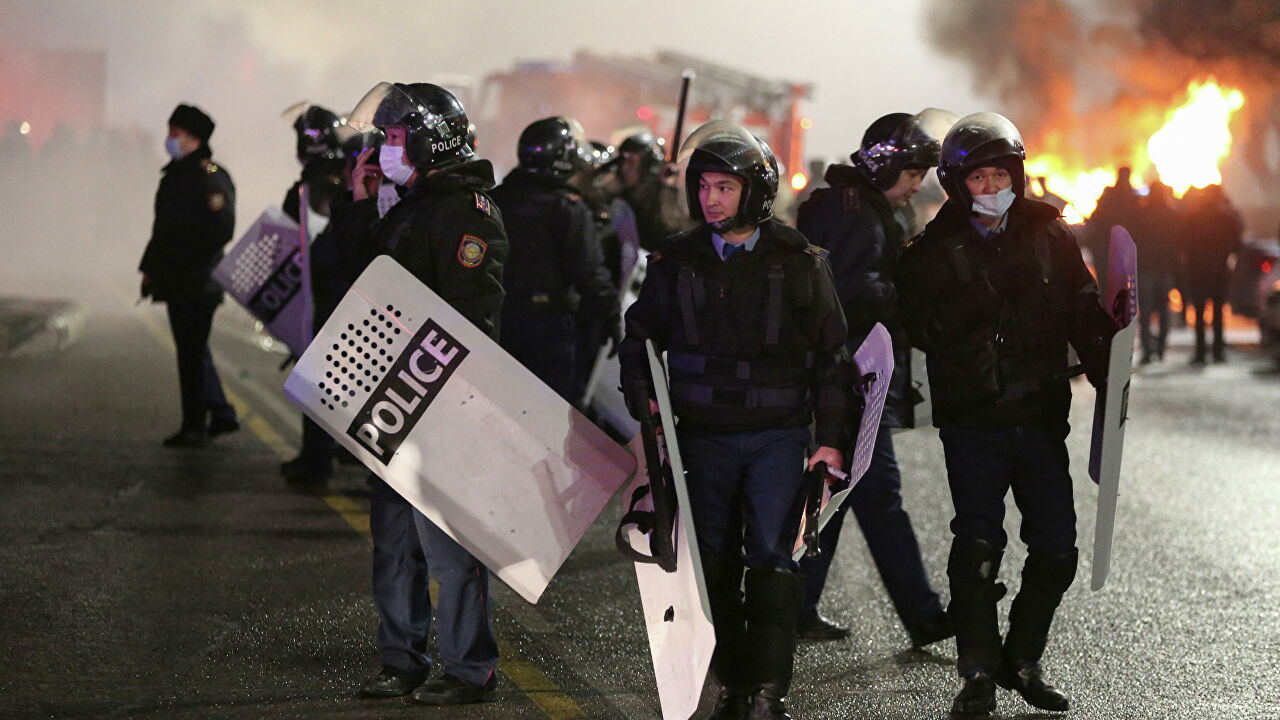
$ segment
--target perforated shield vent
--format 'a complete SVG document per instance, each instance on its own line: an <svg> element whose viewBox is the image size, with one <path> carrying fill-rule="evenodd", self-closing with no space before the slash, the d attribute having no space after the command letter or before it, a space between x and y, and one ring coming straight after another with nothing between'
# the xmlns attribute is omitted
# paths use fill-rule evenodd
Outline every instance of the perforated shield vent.
<svg viewBox="0 0 1280 720"><path fill-rule="evenodd" d="M371 308L367 316L358 322L350 322L331 345L325 357L330 366L325 373L325 378L316 383L325 396L321 403L330 411L348 407L349 402L362 401L376 388L403 348L403 339L407 336L398 320L402 312L388 305L382 308Z"/></svg>

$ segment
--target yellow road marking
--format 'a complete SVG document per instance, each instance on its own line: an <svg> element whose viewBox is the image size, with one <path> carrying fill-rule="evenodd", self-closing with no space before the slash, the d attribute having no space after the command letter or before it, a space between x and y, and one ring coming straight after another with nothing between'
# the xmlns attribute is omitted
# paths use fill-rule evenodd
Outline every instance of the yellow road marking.
<svg viewBox="0 0 1280 720"><path fill-rule="evenodd" d="M587 716L571 698L561 692L558 686L532 662L525 658L505 641L499 638L498 643L501 660L500 669L550 720L579 720ZM246 400L224 383L224 393L246 427L269 449L283 460L293 457L296 450L275 427ZM344 495L330 494L323 497L325 503L340 515L352 529L366 536L370 533L369 514L354 500ZM149 314L135 307L135 314L141 319L152 335L169 348L173 350L173 342L168 332ZM433 578L430 582L430 592L434 603L438 585Z"/></svg>

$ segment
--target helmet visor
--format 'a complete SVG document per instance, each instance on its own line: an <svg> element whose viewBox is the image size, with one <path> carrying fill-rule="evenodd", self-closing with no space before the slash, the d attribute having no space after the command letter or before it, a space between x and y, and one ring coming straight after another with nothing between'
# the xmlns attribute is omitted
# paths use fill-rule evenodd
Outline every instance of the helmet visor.
<svg viewBox="0 0 1280 720"><path fill-rule="evenodd" d="M952 112L936 108L927 108L903 123L894 134L891 142L900 151L906 153L906 164L932 167L938 164L942 140L960 118Z"/></svg>
<svg viewBox="0 0 1280 720"><path fill-rule="evenodd" d="M722 163L725 169L720 171L741 175L754 166L770 166L769 158L759 141L749 132L738 124L722 120L715 120L702 125L690 135L681 148L677 160L681 170L688 172L690 160L697 150L712 156Z"/></svg>
<svg viewBox="0 0 1280 720"><path fill-rule="evenodd" d="M389 82L381 82L369 90L347 117L347 124L356 131L362 133L375 132L381 134L386 127L398 124L405 118L412 114L425 115L425 110L402 88Z"/></svg>

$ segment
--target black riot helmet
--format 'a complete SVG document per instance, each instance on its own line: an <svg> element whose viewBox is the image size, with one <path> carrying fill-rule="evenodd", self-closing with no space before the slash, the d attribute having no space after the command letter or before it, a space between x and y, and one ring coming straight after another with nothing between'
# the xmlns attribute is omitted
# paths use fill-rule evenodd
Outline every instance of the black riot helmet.
<svg viewBox="0 0 1280 720"><path fill-rule="evenodd" d="M520 168L527 171L566 180L585 165L591 154L591 148L581 124L574 119L562 116L556 116L538 120L530 124L521 134L518 141L517 154Z"/></svg>
<svg viewBox="0 0 1280 720"><path fill-rule="evenodd" d="M473 159L476 153L468 142L470 122L463 107L454 95L444 88L429 83L393 84L383 82L371 89L348 117L348 124L359 132L382 131L387 127L398 126L406 128L405 156L417 169L425 171Z"/></svg>
<svg viewBox="0 0 1280 720"><path fill-rule="evenodd" d="M305 165L314 160L335 160L344 158L344 152L338 132L344 123L341 117L326 108L316 105L310 105L298 114L293 124L296 135L296 151L299 162Z"/></svg>
<svg viewBox="0 0 1280 720"><path fill-rule="evenodd" d="M959 118L953 113L935 108L928 108L918 114L892 113L878 119L870 125L864 134L860 148L850 156L854 164L870 182L883 191L888 191L896 184L902 171L909 169L925 169L938 166L942 139Z"/></svg>
<svg viewBox="0 0 1280 720"><path fill-rule="evenodd" d="M626 137L619 145L617 149L617 157L634 153L642 156L641 171L648 173L656 173L662 166L665 159L665 144L664 140L655 136L652 132L645 130Z"/></svg>
<svg viewBox="0 0 1280 720"><path fill-rule="evenodd" d="M1025 194L1025 148L1019 131L1007 118L995 113L983 112L966 116L955 123L942 142L938 177L949 198L967 210L973 201L965 183L965 177L975 169L988 166L997 166L1006 169L1013 178L1012 190L1019 198Z"/></svg>
<svg viewBox="0 0 1280 720"><path fill-rule="evenodd" d="M692 133L681 148L680 159L685 168L686 195L691 217L698 222L706 222L699 200L699 179L704 172L714 172L732 175L742 180L744 185L737 214L729 219L707 224L718 234L750 225L757 225L772 217L772 207L778 191L779 174L777 162L771 151L741 126L728 121L716 120L705 124Z"/></svg>

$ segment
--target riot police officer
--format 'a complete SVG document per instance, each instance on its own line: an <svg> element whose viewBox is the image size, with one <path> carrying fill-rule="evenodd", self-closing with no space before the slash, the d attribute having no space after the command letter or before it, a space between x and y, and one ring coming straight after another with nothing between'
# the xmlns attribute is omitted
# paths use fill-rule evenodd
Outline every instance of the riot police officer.
<svg viewBox="0 0 1280 720"><path fill-rule="evenodd" d="M1077 569L1075 519L1065 439L1071 392L1067 376L1067 344L1075 348L1095 386L1104 381L1109 340L1116 326L1101 306L1097 287L1069 230L1054 207L1023 197L1025 151L1019 132L1008 120L994 113L980 113L960 119L942 142L939 177L949 199L932 222L905 247L898 268L899 312L912 342L927 353L927 367L955 512L951 527L954 537L948 564L951 593L949 612L955 624L959 671L965 682L951 709L957 714L982 714L995 708L995 685L1015 690L1037 708L1059 711L1069 709L1069 698L1048 683L1040 666L1053 616ZM996 579L1007 538L1003 529L1004 499L1011 487L1022 518L1020 536L1029 548L1021 585L1010 611L1008 632L1001 642L996 606L1005 589Z"/></svg>
<svg viewBox="0 0 1280 720"><path fill-rule="evenodd" d="M517 151L519 164L492 193L501 210L511 249L504 272L506 296L503 306L501 344L508 352L567 401L576 405L582 396L578 383L579 365L592 363L595 355L578 357L579 332L577 317L580 306L585 319L601 323L616 345L620 338L618 295L604 262L603 252L595 234L594 219L579 190L567 182L586 162L592 150L578 121L558 116L535 121L520 134Z"/></svg>
<svg viewBox="0 0 1280 720"><path fill-rule="evenodd" d="M197 107L181 104L171 113L165 147L172 159L165 167L155 199L155 219L150 240L140 263L142 296L166 303L177 356L183 420L179 431L162 442L167 447L192 447L201 445L208 438L234 431L239 427L234 409L226 400L208 346L214 312L222 300L222 291L209 276L223 256L222 246L231 238L234 226L235 187L226 169L214 163L208 143L216 123Z"/></svg>
<svg viewBox="0 0 1280 720"><path fill-rule="evenodd" d="M500 213L487 191L493 186L492 164L478 158L467 141L469 121L461 103L447 90L429 83L401 84L381 83L369 92L347 119L356 131L381 131L386 138L377 155L382 174L406 190L402 200L372 226L373 242L483 331L497 339L503 291L500 279L508 248ZM499 652L492 629L488 569L381 480L374 478L370 517L374 548L373 591L380 618L379 637L383 669L363 684L361 696L392 697L412 694L415 701L438 705L478 702L493 696ZM436 634L444 669L443 677L425 683L432 664L425 652L431 626L432 610L427 587L428 572L440 584L435 611ZM364 152L360 161L367 161L372 151Z"/></svg>
<svg viewBox="0 0 1280 720"><path fill-rule="evenodd" d="M756 138L734 123L714 120L691 134L681 154L687 155L686 192L695 228L672 238L666 248L650 256L648 272L638 299L626 313L626 336L620 353L627 399L647 389L646 339L667 352L673 405L717 643L711 669L723 685L712 718L789 718L784 700L791 684L797 620L805 586L791 555L798 530L805 462L841 467L848 438L852 388L844 320L824 252L771 217L778 181L777 163ZM816 419L816 451L811 454L809 423Z"/></svg>
<svg viewBox="0 0 1280 720"><path fill-rule="evenodd" d="M335 306L338 298L328 297L325 292L333 287L334 244L328 241L320 243L335 204L341 204L350 200L343 177L346 163L343 145L338 135L343 122L338 115L321 106L311 105L297 116L293 125L296 137L296 156L302 167L301 176L287 192L282 205L282 210L296 222L301 220L300 188L306 186L309 206L307 228L315 239L308 254L315 328L323 323L329 314L320 310ZM302 484L319 484L332 475L336 442L308 417L303 416L302 446L299 455L281 465L281 474L290 482Z"/></svg>
<svg viewBox="0 0 1280 720"><path fill-rule="evenodd" d="M643 131L628 136L618 145L616 162L618 178L621 186L619 197L628 204L633 212L641 248L647 251L653 251L661 248L671 233L679 229L677 224L669 221L667 215L667 206L671 204L663 174L666 167L664 142L651 132Z"/></svg>
<svg viewBox="0 0 1280 720"><path fill-rule="evenodd" d="M835 639L847 637L850 631L827 620L818 613L818 603L838 541L846 512L851 506L877 568L913 646L920 647L954 635L937 594L928 579L909 516L902 506L901 481L890 429L904 426L912 414L910 344L896 316L897 292L892 278L906 234L894 214L918 191L929 168L937 165L941 139L958 117L946 111L930 108L916 115L893 113L877 119L864 133L860 149L851 155L852 165L831 165L824 176L830 187L816 190L799 209L798 229L815 244L828 250L838 292L850 331L847 347L854 352L877 322L886 325L894 340L894 368L870 466L846 502L832 517L820 535L821 554L803 559L801 566L807 585L799 636L810 639Z"/></svg>

